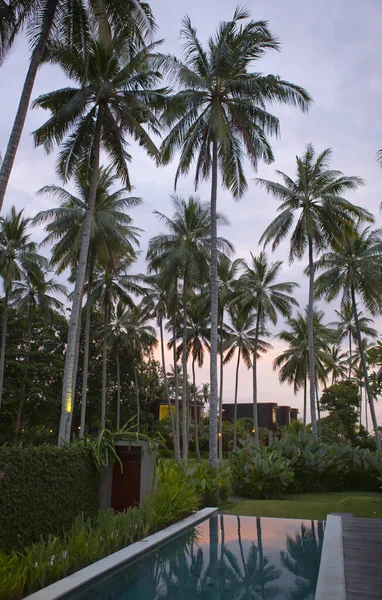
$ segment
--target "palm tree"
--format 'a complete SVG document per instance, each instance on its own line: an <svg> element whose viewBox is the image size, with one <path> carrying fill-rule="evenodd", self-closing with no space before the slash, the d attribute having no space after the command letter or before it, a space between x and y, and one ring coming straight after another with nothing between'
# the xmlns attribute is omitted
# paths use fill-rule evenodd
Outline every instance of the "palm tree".
<svg viewBox="0 0 382 600"><path fill-rule="evenodd" d="M284 330L277 335L279 339L288 344L288 348L281 353L274 361L274 370L279 369L279 378L281 382L286 382L293 385L295 395L302 389L304 390L304 405L303 414L304 432L306 431L307 415L307 378L309 374L309 363L308 308L303 315L300 311L296 317L289 319L287 323L288 329ZM329 350L331 344L336 341L336 331L323 324L324 313L314 309L313 316L313 337L315 353L315 361L314 378L325 382L328 366L331 365Z"/></svg>
<svg viewBox="0 0 382 600"><path fill-rule="evenodd" d="M346 301L340 311L336 310L335 312L339 319L339 321L331 323L331 325L338 328L339 332L339 342L342 342L347 336L349 348L349 380L352 375L352 364L353 360L352 345L352 341L357 342L357 333L355 323L353 307L351 301ZM361 333L374 338L378 337L378 332L369 325L374 322L372 319L362 316L362 312L358 312L358 320Z"/></svg>
<svg viewBox="0 0 382 600"><path fill-rule="evenodd" d="M13 288L15 282L32 273L40 266L46 266L48 261L36 253L36 244L30 240L30 234L27 232L31 219L23 217L23 209L18 213L13 205L8 215L0 218L0 277L2 278L4 291L2 329L0 352L0 411L1 409L4 380L5 357L8 317L9 304L10 298Z"/></svg>
<svg viewBox="0 0 382 600"><path fill-rule="evenodd" d="M182 400L183 416L182 425L183 459L187 460L188 451L187 420L188 411L187 402L187 340L186 336L187 326L187 311L190 288L200 282L204 282L207 277L210 254L209 243L209 234L211 222L209 207L196 197L191 196L187 201L177 196L172 196L174 215L170 218L158 211L153 211L171 233L156 236L149 241L148 258L154 267L162 265L162 270L167 279L181 278L182 282L183 341L182 361L183 365L183 389ZM220 250L232 251L232 247L225 239L217 238L217 245ZM222 215L217 215L218 222L224 225L228 223Z"/></svg>
<svg viewBox="0 0 382 600"><path fill-rule="evenodd" d="M101 410L101 427L105 428L106 414L107 370L108 334L115 307L118 301L122 300L127 307L134 307L134 303L130 295L131 293L140 295L143 291L138 282L142 278L127 273L132 263L132 258L122 259L116 262L97 266L94 273L91 298L88 300L94 304L98 304L102 310L103 318L103 356Z"/></svg>
<svg viewBox="0 0 382 600"><path fill-rule="evenodd" d="M200 369L204 364L205 349L209 349L210 327L210 309L209 304L203 296L195 294L190 297L187 314L186 345L187 361L191 355L192 361L192 382L194 410L195 443L197 459L201 459L199 447L198 432L197 391L195 369L195 362ZM182 355L183 347L178 346L178 353Z"/></svg>
<svg viewBox="0 0 382 600"><path fill-rule="evenodd" d="M55 143L62 144L57 163L58 172L64 180L68 180L78 168L89 169L90 176L87 209L84 223L70 319L63 382L62 405L59 435L59 442L70 439L70 426L73 407L72 390L77 338L83 289L87 269L91 227L94 212L98 180L101 146L109 154L113 170L126 187L131 188L127 163L131 158L126 149L127 136L131 136L153 157L157 157L157 149L143 126L143 122L154 131L158 132L158 121L150 107L161 94L157 94L153 89L159 77L158 72L151 68L151 59L155 44L131 48L124 43L123 36L106 47L97 39L92 40L86 59L81 56L80 49L71 49L60 43L53 44L49 51L51 61L61 66L71 79L77 82L78 86L59 90L42 95L35 101L34 105L51 111L52 117L34 133L37 146L43 144L47 151L51 151Z"/></svg>
<svg viewBox="0 0 382 600"><path fill-rule="evenodd" d="M85 311L84 358L81 403L80 438L84 435L85 426L88 380L90 326L92 307L91 296L94 267L97 261L105 262L113 262L122 256L135 256L135 249L139 244L140 229L133 226L132 218L125 211L140 204L140 198L125 196L128 190L124 188L112 191L117 179L110 168L100 167L99 172L94 211L91 224L87 266L87 299ZM41 244L52 246L51 264L56 267L58 273L62 273L67 267L71 267L71 279L75 280L75 274L78 266L89 193L89 175L87 171L77 170L74 175L75 195L58 186L46 186L38 192L60 203L59 207L39 212L33 220L34 224L48 223L45 227L47 235ZM73 398L75 394L75 376L73 376ZM75 354L78 358L78 347Z"/></svg>
<svg viewBox="0 0 382 600"><path fill-rule="evenodd" d="M195 158L195 189L203 179L211 178L211 263L210 268L211 290L211 348L210 371L211 394L210 403L210 463L217 466L217 402L218 398L217 379L218 302L217 261L217 205L218 173L219 169L223 185L237 198L241 198L248 187L243 166L244 154L248 156L255 170L260 159L268 163L273 160L273 154L267 136L279 133L279 120L266 110L266 103L271 101L298 106L303 110L307 110L310 100L308 93L302 88L271 75L265 76L257 72L249 72L252 63L263 56L268 50L279 50L279 43L269 30L265 21L247 21L250 13L237 7L232 20L220 23L214 36L210 37L204 49L189 18L185 17L181 34L185 41L183 62L173 57L166 57L163 63L179 90L169 102L164 121L171 130L162 145L163 162L168 163L179 149L180 153L179 165L176 173L175 186L180 175L188 173Z"/></svg>
<svg viewBox="0 0 382 600"><path fill-rule="evenodd" d="M176 431L176 428L170 395L167 376L165 355L164 334L163 323L169 312L169 305L170 307L169 296L171 290L159 273L155 273L146 276L144 279L145 287L145 297L142 299L144 304L150 312L151 317L156 317L157 326L159 327L161 355L162 370L166 397L169 409L169 413L174 443L174 452L176 461L180 463L180 453L179 438Z"/></svg>
<svg viewBox="0 0 382 600"><path fill-rule="evenodd" d="M66 287L58 282L53 278L47 278L47 274L37 263L32 269L22 274L22 279L14 283L11 295L11 304L21 312L27 315L28 323L28 328L26 342L27 348L25 358L25 363L29 365L32 340L32 332L33 322L37 314L40 314L44 321L50 323L57 311L64 312L64 304L55 296L59 294L66 298L67 292ZM15 428L14 443L16 443L20 427L21 418L23 405L25 400L28 374L28 370L26 369L20 397L19 407L17 415Z"/></svg>
<svg viewBox="0 0 382 600"><path fill-rule="evenodd" d="M223 412L222 408L223 400L224 353L224 343L227 336L224 319L226 307L235 299L234 282L235 282L242 263L242 259L236 259L232 261L226 254L221 253L218 257L217 271L218 285L218 328L219 350L220 370L219 393L219 406L218 445L218 454L219 462L223 461Z"/></svg>
<svg viewBox="0 0 382 600"><path fill-rule="evenodd" d="M331 373L332 377L332 385L336 383L338 379L344 379L348 369L349 359L349 353L341 351L341 347L338 343L332 345L329 349L328 354L330 358L331 365L328 370L328 374ZM336 325L332 323L328 325Z"/></svg>
<svg viewBox="0 0 382 600"><path fill-rule="evenodd" d="M262 251L257 258L251 252L251 264L244 263L245 270L237 284L238 291L237 302L241 304L244 311L254 311L256 315L256 321L253 352L253 414L255 437L255 445L259 447L259 439L257 409L257 367L258 343L260 332L264 333L268 319L275 326L277 322L278 313L285 317L290 317L292 307L298 305L297 301L291 295L298 284L293 282L276 282L282 265L281 260L270 264L266 254Z"/></svg>
<svg viewBox="0 0 382 600"><path fill-rule="evenodd" d="M291 233L289 256L290 262L302 258L307 250L309 263L309 290L308 313L310 403L313 435L317 437L317 429L315 403L316 399L314 369L313 316L314 254L320 252L339 237L344 229L351 226L353 218L372 218L365 210L355 206L343 198L342 194L363 184L359 177L345 176L339 171L330 169L329 165L332 152L330 147L317 156L312 145L308 143L303 157L296 157L297 167L295 181L283 172L275 171L283 179L283 184L261 179L255 181L282 202L278 210L279 214L266 229L260 239L266 245L272 241L272 251Z"/></svg>
<svg viewBox="0 0 382 600"><path fill-rule="evenodd" d="M130 304L128 307L122 302L118 303L114 311L114 316L108 326L108 332L107 343L115 348L116 360L117 382L117 431L120 426L120 399L121 395L120 374L120 351L122 348L126 349L131 357L133 363L134 383L136 393L137 411L137 430L139 433L140 425L140 404L138 378L136 364L137 360L150 353L153 348L157 345L156 333L154 328L147 323L151 317L144 303L139 305Z"/></svg>
<svg viewBox="0 0 382 600"><path fill-rule="evenodd" d="M46 49L57 37L67 48L74 49L83 56L92 36L90 21L97 24L100 37L107 47L110 43L111 27L118 27L119 31L128 29L131 40L142 40L153 31L154 21L148 4L139 0L105 0L101 3L97 0L41 0L35 3L28 0L12 0L8 6L1 3L4 14L0 14L0 66L20 30L26 30L29 41L32 42L32 54L15 118L0 172L0 211L2 207L9 179L21 137L38 69L46 55Z"/></svg>
<svg viewBox="0 0 382 600"><path fill-rule="evenodd" d="M327 252L315 263L314 268L318 271L322 271L316 282L316 297L324 297L329 301L341 295L341 305L349 301L352 303L359 353L364 376L365 386L370 408L376 440L377 447L380 451L380 441L373 394L370 385L365 353L362 340L357 301L357 295L369 313L374 316L382 312L381 291L382 243L382 230L371 231L369 227L361 230L359 224L352 235L344 236L332 251Z"/></svg>
<svg viewBox="0 0 382 600"><path fill-rule="evenodd" d="M229 313L232 325L227 327L227 353L224 362L228 363L237 352L237 358L235 380L234 411L234 421L233 448L237 449L237 405L240 361L242 357L248 369L252 367L252 362L251 358L254 341L255 330L254 326L256 318L252 315L239 310L236 306L230 308Z"/></svg>

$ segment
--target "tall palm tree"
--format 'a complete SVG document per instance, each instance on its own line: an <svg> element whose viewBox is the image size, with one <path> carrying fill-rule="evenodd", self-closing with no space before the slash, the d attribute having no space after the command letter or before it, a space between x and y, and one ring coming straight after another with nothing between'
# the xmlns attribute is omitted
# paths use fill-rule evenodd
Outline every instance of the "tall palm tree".
<svg viewBox="0 0 382 600"><path fill-rule="evenodd" d="M187 460L188 451L187 426L188 405L187 378L187 352L186 348L187 314L189 292L192 286L205 281L208 275L208 269L210 256L209 235L211 223L209 206L203 203L196 197L191 196L187 201L177 196L172 196L174 215L170 218L158 211L153 211L171 233L157 235L149 241L148 258L154 266L162 265L162 270L168 279L181 278L182 284L183 340L182 360L183 364L183 389L182 400L183 418L182 423L183 459ZM232 251L232 244L221 238L217 238L217 245L220 251ZM216 216L220 224L228 224L227 220L220 214Z"/></svg>
<svg viewBox="0 0 382 600"><path fill-rule="evenodd" d="M97 261L106 262L113 262L122 256L135 256L135 249L139 244L140 229L133 226L133 221L126 211L130 208L140 204L140 198L125 196L128 190L124 188L112 191L117 179L110 168L101 167L99 171L94 211L91 224L87 266L87 299L85 311L84 356L81 402L80 437L84 435L85 425L88 381L90 326L92 307L91 295L94 267ZM89 174L87 170L77 170L74 175L75 195L58 186L45 186L39 193L59 202L61 206L39 212L32 221L36 224L48 223L45 227L47 235L41 244L52 246L51 264L56 267L58 273L62 273L67 267L71 268L71 279L75 280L81 248L83 232L88 202L89 188ZM75 394L75 376L73 376L73 398ZM78 347L75 352L78 358Z"/></svg>
<svg viewBox="0 0 382 600"><path fill-rule="evenodd" d="M151 317L144 304L125 306L123 301L118 303L114 311L114 316L108 325L107 344L115 348L117 377L117 430L120 426L120 400L121 396L120 373L120 350L123 348L127 350L133 363L134 383L136 393L137 411L137 430L139 433L140 425L140 405L139 390L137 370L137 359L141 360L143 356L149 354L157 344L156 332L154 328L148 324Z"/></svg>
<svg viewBox="0 0 382 600"><path fill-rule="evenodd" d="M199 447L198 430L197 389L196 383L195 364L200 368L204 365L205 349L209 349L210 327L210 310L209 303L202 295L194 294L190 298L187 314L186 345L187 361L191 355L192 363L192 382L194 410L195 443L197 459L201 459ZM183 351L183 346L178 346L178 353L181 355Z"/></svg>
<svg viewBox="0 0 382 600"><path fill-rule="evenodd" d="M189 18L185 16L181 33L184 40L183 62L173 57L167 57L163 63L179 90L169 102L164 121L171 130L162 145L163 163L168 163L179 149L180 156L175 185L180 175L188 173L195 159L195 188L204 179L211 179L211 264L210 268L211 290L211 349L210 372L211 393L210 404L210 463L217 466L217 402L218 398L217 375L218 304L217 259L217 208L218 170L221 175L223 185L237 198L241 198L248 187L243 167L244 155L248 156L255 170L260 159L268 163L273 160L273 154L267 136L279 133L279 120L266 110L266 103L271 101L297 106L306 111L310 102L309 94L302 88L272 75L264 76L258 72L250 72L253 63L270 50L279 50L279 43L269 30L266 22L249 20L249 12L237 7L231 21L220 22L215 34L208 39L207 46L203 47Z"/></svg>
<svg viewBox="0 0 382 600"><path fill-rule="evenodd" d="M268 321L276 325L279 313L285 317L290 317L292 308L298 304L295 298L291 295L298 284L293 282L276 282L283 262L279 261L270 264L267 255L261 251L258 258L251 253L251 260L250 264L244 263L244 272L237 284L238 293L237 302L241 304L243 311L253 311L256 315L256 320L253 351L253 416L255 435L255 445L259 447L259 440L257 406L257 363L259 334L264 332Z"/></svg>
<svg viewBox="0 0 382 600"><path fill-rule="evenodd" d="M304 400L303 415L304 431L306 431L307 415L307 379L309 375L309 361L308 308L304 314L297 312L297 316L288 320L288 329L284 330L276 336L288 345L288 348L281 353L274 361L274 370L279 369L279 378L281 382L286 382L293 385L295 395L302 389L304 390ZM332 366L329 352L330 344L336 341L337 331L330 328L323 323L324 313L314 309L313 316L313 337L315 353L315 365L314 373L315 381L318 379L325 383L328 366Z"/></svg>
<svg viewBox="0 0 382 600"><path fill-rule="evenodd" d="M252 362L251 357L254 344L255 328L254 329L255 317L247 312L241 311L236 306L232 306L229 311L230 318L232 325L227 327L228 336L227 337L227 351L224 362L227 363L232 359L235 353L237 353L237 357L235 379L234 412L233 448L237 449L237 406L240 362L242 358L248 369L252 367Z"/></svg>
<svg viewBox="0 0 382 600"><path fill-rule="evenodd" d="M316 280L316 297L324 297L329 301L341 295L341 305L349 301L352 303L359 353L364 376L365 386L371 413L376 440L377 447L380 451L380 440L372 390L370 384L364 347L363 348L357 301L357 296L370 314L374 316L382 312L382 289L381 285L382 253L382 230L376 230L372 231L369 226L362 230L359 225L351 235L344 236L332 251L326 252L314 265L315 269L322 272Z"/></svg>
<svg viewBox="0 0 382 600"><path fill-rule="evenodd" d="M169 409L169 413L174 444L174 452L176 461L180 463L180 455L179 438L177 434L170 394L167 375L165 355L164 332L164 321L168 315L171 302L169 302L169 295L171 292L171 287L167 286L165 281L160 272L148 275L144 278L145 290L145 295L143 299L144 304L150 312L151 317L156 318L157 325L159 329L161 353L161 363L166 397Z"/></svg>
<svg viewBox="0 0 382 600"><path fill-rule="evenodd" d="M341 352L341 347L338 343L332 345L329 349L328 353L330 356L331 365L328 370L328 376L331 372L332 379L331 381L332 385L336 383L338 379L343 380L348 370L349 358L349 352ZM334 322L328 325L334 325Z"/></svg>
<svg viewBox="0 0 382 600"><path fill-rule="evenodd" d="M343 175L340 171L329 169L332 151L329 147L317 156L312 144L308 144L303 157L296 157L297 167L295 180L280 171L276 171L284 183L259 179L255 181L281 202L278 210L279 214L266 229L260 239L266 245L272 241L272 251L291 233L289 256L290 262L303 257L308 249L309 276L308 324L309 328L309 392L313 435L317 437L316 411L315 406L316 398L314 368L313 315L314 255L325 249L327 245L338 239L344 229L351 227L353 218L371 218L370 214L346 200L342 195L362 185L363 181L358 177Z"/></svg>
<svg viewBox="0 0 382 600"><path fill-rule="evenodd" d="M33 270L29 270L22 274L22 279L14 283L11 295L11 304L27 316L28 322L28 328L26 342L26 348L25 362L28 366L30 360L33 321L38 313L46 323L50 323L57 311L64 312L64 304L57 298L57 294L66 297L67 293L66 287L58 282L53 278L47 278L48 273L37 264L33 266ZM16 443L19 432L23 406L26 396L26 389L28 374L28 370L26 369L20 396L19 408L17 415L15 428L14 443Z"/></svg>
<svg viewBox="0 0 382 600"><path fill-rule="evenodd" d="M19 281L29 273L33 273L39 266L47 266L47 260L36 253L36 244L31 241L28 229L31 219L23 217L23 210L17 212L13 205L8 215L0 218L0 276L2 280L4 292L3 307L2 330L0 350L0 411L1 409L4 380L5 356L9 305L10 297L15 282Z"/></svg>
<svg viewBox="0 0 382 600"><path fill-rule="evenodd" d="M349 355L349 365L348 370L350 379L352 375L352 365L353 361L352 344L353 340L357 344L357 332L355 324L354 313L352 304L350 301L346 301L339 312L338 310L334 311L339 319L337 322L333 322L331 325L338 328L339 332L339 342L346 338L348 339ZM360 330L362 334L374 338L378 337L378 332L372 327L370 325L373 321L373 319L362 316L362 312L358 311L358 319Z"/></svg>
<svg viewBox="0 0 382 600"><path fill-rule="evenodd" d="M107 47L110 43L111 27L118 27L119 31L127 29L132 40L142 40L153 31L154 21L148 4L139 0L72 0L40 0L36 2L29 0L13 0L7 5L2 3L3 14L0 14L0 65L20 31L26 30L29 41L32 42L32 54L11 133L0 171L0 211L3 204L5 194L22 133L38 69L46 55L46 48L57 38L70 49L74 48L83 55L91 40L91 30L90 21L97 24L100 38Z"/></svg>
<svg viewBox="0 0 382 600"><path fill-rule="evenodd" d="M70 439L70 426L73 407L72 390L77 338L83 289L87 268L91 228L96 198L101 147L108 153L113 170L126 187L131 188L127 162L132 158L126 150L127 138L132 137L153 157L157 157L157 149L142 123L158 133L159 124L151 107L163 96L155 92L154 87L159 77L158 72L152 68L152 54L156 45L128 47L121 36L106 47L97 39L92 40L86 58L82 57L79 49L71 49L60 43L53 44L49 51L51 61L61 67L78 85L41 95L33 105L50 110L52 117L34 133L37 145L43 144L47 151L51 151L55 143L61 146L56 168L64 180L68 180L78 168L89 169L90 175L88 202L84 223L70 319L63 382L61 418L59 432L59 442Z"/></svg>
<svg viewBox="0 0 382 600"><path fill-rule="evenodd" d="M108 335L110 324L117 302L121 299L126 306L133 307L135 306L130 294L141 294L143 290L139 284L141 278L127 273L132 263L132 258L126 258L113 263L107 263L97 266L95 270L90 301L94 304L98 304L102 311L103 317L103 358L102 381L101 412L101 428L105 427L106 415L107 371Z"/></svg>
<svg viewBox="0 0 382 600"><path fill-rule="evenodd" d="M220 368L219 389L219 407L218 411L219 415L218 434L218 454L219 462L223 461L223 413L222 406L223 402L224 364L224 343L227 336L224 318L226 309L229 304L234 301L236 296L234 288L234 283L236 280L242 263L242 259L236 259L232 261L226 254L221 253L218 256L217 270L218 286L218 331L219 353Z"/></svg>

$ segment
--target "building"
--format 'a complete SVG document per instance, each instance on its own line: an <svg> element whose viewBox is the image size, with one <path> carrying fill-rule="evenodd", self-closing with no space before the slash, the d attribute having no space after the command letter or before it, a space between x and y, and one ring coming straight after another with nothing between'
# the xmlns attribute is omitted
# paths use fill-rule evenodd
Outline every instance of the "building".
<svg viewBox="0 0 382 600"><path fill-rule="evenodd" d="M298 409L287 406L278 406L277 403L258 403L257 407L258 417L258 426L269 431L276 431L280 427L289 424L291 420L298 420ZM237 403L237 417L238 419L246 417L253 418L253 403ZM223 403L223 420L234 420L234 403Z"/></svg>
<svg viewBox="0 0 382 600"><path fill-rule="evenodd" d="M158 420L163 420L169 417L170 411L169 407L167 402L161 402L157 407L157 414L155 415ZM197 398L197 421L200 422L203 418L204 402ZM189 418L194 421L194 403L193 399L190 399L188 408ZM179 397L179 406L180 418L182 414L182 401ZM174 400L171 400L171 406L173 414L175 414L175 407Z"/></svg>

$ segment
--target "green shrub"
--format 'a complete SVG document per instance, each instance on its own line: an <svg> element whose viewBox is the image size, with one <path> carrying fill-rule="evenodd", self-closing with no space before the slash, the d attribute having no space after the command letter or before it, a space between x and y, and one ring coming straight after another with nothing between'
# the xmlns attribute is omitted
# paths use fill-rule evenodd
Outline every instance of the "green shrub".
<svg viewBox="0 0 382 600"><path fill-rule="evenodd" d="M175 488L169 484L161 484L157 492L146 498L139 507L135 507L117 515L111 510L99 513L96 519L87 519L77 517L68 531L61 538L50 536L28 547L21 553L14 552L10 554L0 553L0 599L18 600L86 566L187 516L199 507L199 499L194 490L184 481L179 481Z"/></svg>
<svg viewBox="0 0 382 600"><path fill-rule="evenodd" d="M77 515L82 514L86 517L95 517L99 507L99 496L100 474L95 465L91 449L83 446L76 445L61 448L45 446L33 447L0 447L0 547L7 551L23 547L39 540L40 536L59 536L69 529Z"/></svg>
<svg viewBox="0 0 382 600"><path fill-rule="evenodd" d="M229 473L227 467L220 465L217 472L208 462L203 460L194 465L178 465L175 460L167 460L160 463L159 472L159 478L161 482L167 483L175 487L181 482L186 482L189 487L196 495L201 497L201 507L216 506L220 501L228 499L229 489Z"/></svg>
<svg viewBox="0 0 382 600"><path fill-rule="evenodd" d="M270 498L276 498L284 494L293 480L293 472L289 460L276 450L270 450L266 448L256 448L251 445L240 450L236 450L231 453L230 458L231 475L233 492L236 494L251 498L263 499Z"/></svg>

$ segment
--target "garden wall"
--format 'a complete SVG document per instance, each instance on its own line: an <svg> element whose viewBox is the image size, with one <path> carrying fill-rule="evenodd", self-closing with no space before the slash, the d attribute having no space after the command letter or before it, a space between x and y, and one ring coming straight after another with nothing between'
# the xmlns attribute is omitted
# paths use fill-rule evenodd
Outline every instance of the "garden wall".
<svg viewBox="0 0 382 600"><path fill-rule="evenodd" d="M0 548L4 550L21 549L25 546L39 540L40 536L59 535L70 528L75 517L82 513L86 517L95 517L99 509L100 483L100 475L95 465L90 448L71 446L62 448L43 446L37 447L0 447Z"/></svg>

